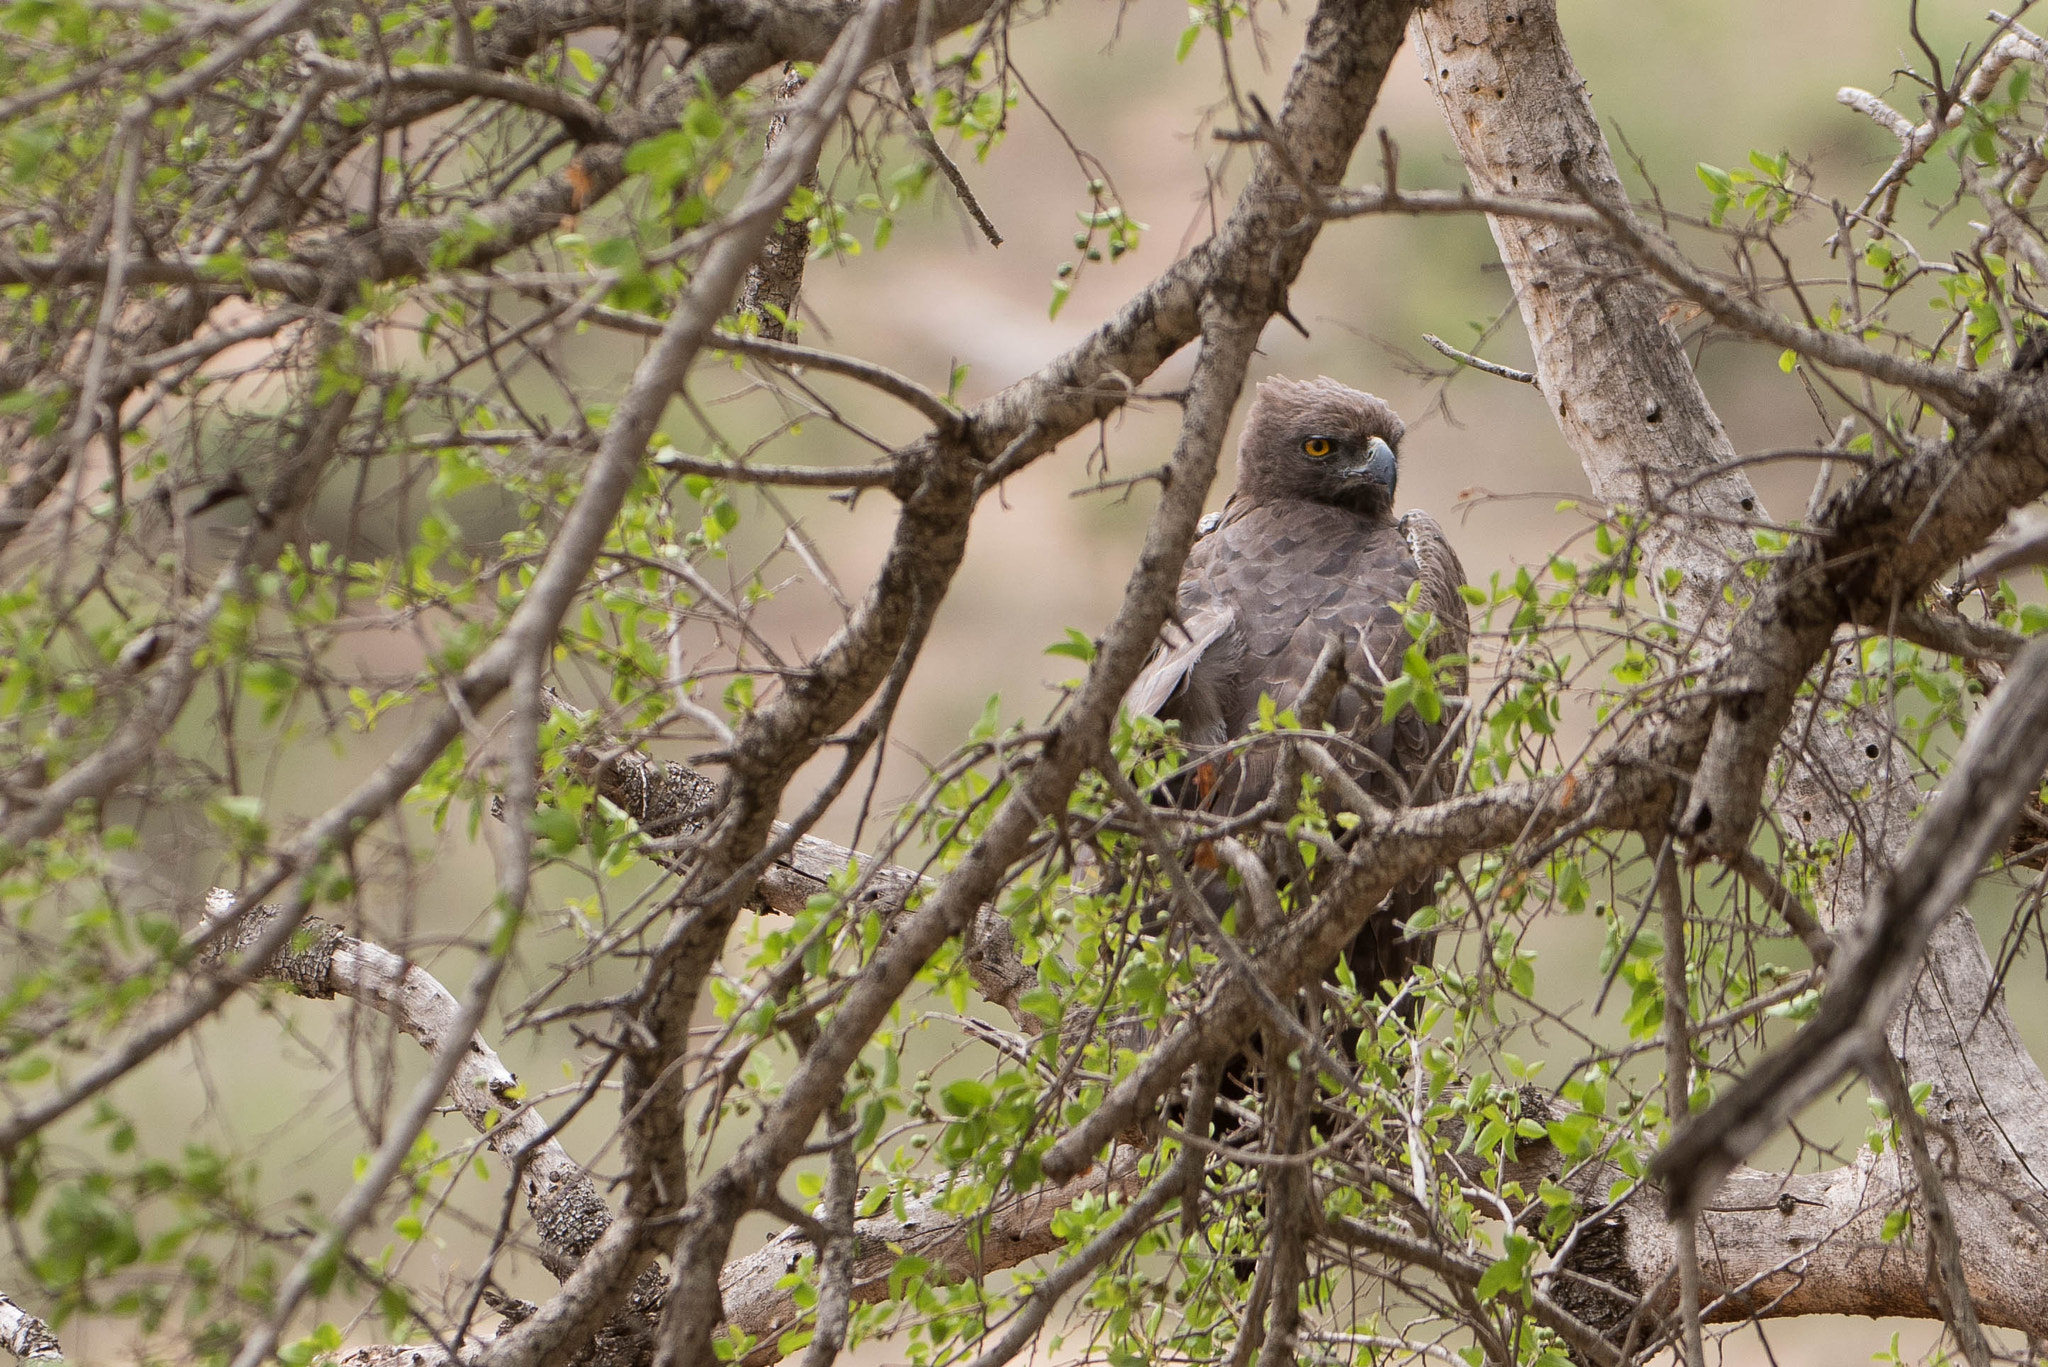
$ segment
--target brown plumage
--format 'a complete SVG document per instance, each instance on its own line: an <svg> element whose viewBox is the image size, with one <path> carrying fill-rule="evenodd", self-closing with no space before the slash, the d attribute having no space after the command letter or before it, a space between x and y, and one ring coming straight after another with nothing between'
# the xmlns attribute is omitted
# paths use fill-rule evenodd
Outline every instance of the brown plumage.
<svg viewBox="0 0 2048 1367"><path fill-rule="evenodd" d="M1469 635L1461 566L1435 521L1422 512L1391 514L1403 423L1383 401L1330 380L1298 381L1275 377L1259 385L1240 439L1238 486L1216 522L1194 546L1180 584L1178 611L1126 699L1131 709L1178 722L1192 762L1209 764L1203 782L1186 786L1176 800L1226 814L1242 813L1266 796L1276 751L1269 745L1231 745L1251 732L1264 694L1283 710L1294 706L1327 638L1342 642L1347 680L1327 718L1339 734L1331 752L1368 792L1388 804L1432 801L1448 792L1452 769L1442 741L1457 709L1430 723L1411 707L1382 724L1383 683L1400 677L1412 637L1402 608L1412 586L1421 584L1417 605L1438 623L1422 649L1432 663L1466 651ZM1398 888L1346 953L1361 986L1400 980L1428 954L1428 939L1404 940L1400 927L1432 895L1434 877ZM1466 673L1460 665L1446 691L1463 697Z"/></svg>

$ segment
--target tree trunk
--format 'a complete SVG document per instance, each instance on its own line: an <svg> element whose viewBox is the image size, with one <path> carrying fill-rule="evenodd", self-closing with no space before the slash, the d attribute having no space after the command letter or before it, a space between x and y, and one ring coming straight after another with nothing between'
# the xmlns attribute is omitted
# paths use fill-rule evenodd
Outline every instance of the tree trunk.
<svg viewBox="0 0 2048 1367"><path fill-rule="evenodd" d="M1667 321L1671 299L1604 233L1497 215L1490 223L1536 353L1539 386L1600 499L1658 516L1648 561L1680 572L1679 619L1712 651L1727 623L1723 581L1754 550L1745 524L1764 515L1754 490L1739 470L1715 470L1736 455ZM1908 1004L1893 1021L1889 1037L1910 1079L1934 1084L1926 1113L1958 1222L1971 1296L1985 1321L2048 1335L2048 1206L2027 1157L2048 1154L2048 1082L2020 1042L1969 914L1961 908L1942 922ZM1705 1203L1700 1232L1706 1298L1729 1295L1712 1318L1816 1314L1927 1315L1937 1300L1926 1258L1877 1236L1885 1212L1921 1204L1912 1168L1891 1148L1829 1173L1790 1176L1742 1170ZM1627 213L1619 177L1548 0L1443 0L1420 11L1410 31L1476 190L1539 199L1600 200ZM1883 716L1867 711L1814 725L1801 708L1783 750L1805 758L1785 780L1777 805L1783 828L1811 846L1854 832L1853 855L1834 861L1818 914L1831 931L1846 931L1903 846L1919 799ZM1675 1259L1672 1231L1646 1195L1622 1206L1612 1238L1579 1248L1590 1274L1643 1288L1667 1284ZM1557 1297L1595 1324L1617 1327L1601 1299L1560 1280ZM1870 793L1852 804L1832 795Z"/></svg>

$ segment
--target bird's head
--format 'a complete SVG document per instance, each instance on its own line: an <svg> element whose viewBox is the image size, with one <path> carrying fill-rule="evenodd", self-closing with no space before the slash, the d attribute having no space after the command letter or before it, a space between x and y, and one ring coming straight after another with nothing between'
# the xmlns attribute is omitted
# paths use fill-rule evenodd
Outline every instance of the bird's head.
<svg viewBox="0 0 2048 1367"><path fill-rule="evenodd" d="M1238 492L1255 502L1293 498L1333 504L1367 516L1384 517L1390 513L1398 476L1398 448L1405 429L1400 419L1383 400L1326 378L1303 382L1277 376L1260 383L1247 415L1239 447Z"/></svg>

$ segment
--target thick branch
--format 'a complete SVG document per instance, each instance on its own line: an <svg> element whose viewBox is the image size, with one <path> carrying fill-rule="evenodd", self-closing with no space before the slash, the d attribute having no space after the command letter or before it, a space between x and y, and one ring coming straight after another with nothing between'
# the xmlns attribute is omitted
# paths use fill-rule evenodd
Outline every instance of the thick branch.
<svg viewBox="0 0 2048 1367"><path fill-rule="evenodd" d="M1871 1051L1882 1047L1887 1024L1918 976L1919 964L1936 927L1957 908L1993 853L2000 849L2048 767L2048 641L2036 641L2019 654L1989 706L1977 719L1940 795L1927 813L1870 915L1856 924L1851 942L1836 956L1819 1013L1796 1037L1761 1061L1672 1141L1652 1165L1674 1210L1690 1210L1707 1196L1718 1180Z"/></svg>
<svg viewBox="0 0 2048 1367"><path fill-rule="evenodd" d="M772 826L774 844L784 851L760 875L754 895L765 909L792 917L804 910L812 897L830 892L830 882L857 861L866 869L852 897L861 912L877 911L887 926L904 913L913 894L929 893L937 884L909 869L891 865L874 866L857 852L808 834L798 835L783 822ZM579 746L569 756L602 796L621 808L648 832L668 842L701 831L717 812L718 782L686 765L656 760L636 750ZM986 902L978 910L965 944L964 959L985 1000L1008 1011L1022 1030L1036 1034L1043 1023L1019 1005L1020 994L1037 983L1037 975L1020 957L1009 922Z"/></svg>
<svg viewBox="0 0 2048 1367"><path fill-rule="evenodd" d="M612 1215L584 1169L564 1149L539 1111L517 1100L518 1080L480 1035L475 1035L445 1093L474 1129L519 1171L528 1209L537 1223L543 1261L557 1277L565 1276L610 1224ZM442 1048L460 1012L460 1003L431 973L382 947L350 935L333 923L311 916L303 920L291 944L258 967L259 974L315 999L343 996L377 1010L431 1054ZM278 916L281 908L261 905L242 916L230 935L217 942L208 956L219 961L257 941ZM216 888L208 897L208 914L217 916L234 904L234 894Z"/></svg>
<svg viewBox="0 0 2048 1367"><path fill-rule="evenodd" d="M1128 1202L1143 1189L1138 1150L1120 1148L1112 1152L1101 1166L1065 1184L1045 1186L1001 1200L980 1214L964 1217L946 1213L927 1200L908 1202L902 1219L890 1215L857 1222L853 1296L867 1304L886 1297L890 1273L903 1253L925 1258L933 1265L925 1275L938 1282L969 1281L1066 1247L1067 1239L1052 1232L1053 1220L1076 1201L1091 1194ZM761 1340L762 1347L745 1360L747 1367L760 1367L781 1357L776 1341L782 1333L799 1326L808 1313L798 1308L793 1288L780 1284L810 1250L802 1235L787 1230L755 1253L728 1263L719 1277L728 1323Z"/></svg>
<svg viewBox="0 0 2048 1367"><path fill-rule="evenodd" d="M44 1320L28 1314L5 1295L0 1295L0 1347L22 1362L59 1363L65 1361L61 1345Z"/></svg>
<svg viewBox="0 0 2048 1367"><path fill-rule="evenodd" d="M1714 726L1720 757L1694 784L1693 801L1714 803L1710 847L1743 862L1769 755L1788 734L1798 756L1781 803L1793 838L1836 844L1821 902L1823 919L1840 926L1862 905L1864 876L1898 847L1916 799L1882 716L1851 713L1848 721L1793 710L1793 698L1841 620L1916 635L1919 591L2039 485L2044 453L2027 420L1997 424L1953 451L1926 451L1867 476L1819 512L1825 534L1780 558L1702 691L1720 700ZM1502 212L1492 224L1536 350L1542 391L1602 497L1662 509L1659 488L1697 489L1671 507L1688 525L1650 543L1653 556L1683 573L1680 623L1713 641L1727 567L1754 555L1741 529L1761 508L1740 475L1714 474L1733 454L1641 270L1606 237L1563 219ZM1893 1040L1917 1075L1938 1082L1937 1105L1971 1180L1952 1193L1973 1252L1972 1289L1988 1322L2035 1325L2039 1263L1999 1250L2010 1215L1970 1194L2032 1184L2022 1156L2048 1143L2040 1121L2048 1090L1993 992L1989 966L1967 916L1941 925L1912 1009L1893 1020ZM1547 3L1447 0L1418 16L1418 44L1475 188L1540 201L1591 200L1639 251L1652 241L1629 223L1611 158ZM1740 1304L1781 1312L1928 1313L1924 1286L1894 1277L1876 1245L1838 1233L1863 1201L1882 1206L1911 1199L1911 1176L1866 1156L1857 1169L1833 1176L1828 1220L1799 1230L1800 1277L1786 1277L1783 1233L1806 1223L1804 1204L1711 1228L1709 1276L1755 1289ZM1657 1285L1674 1262L1668 1234L1652 1212L1618 1214L1620 1257L1641 1286ZM1993 384L2021 414L2040 402L2013 381L1979 380L1954 398L1976 405ZM1696 754L1686 719L1666 734L1673 759ZM1682 280L1664 253L1652 250L1649 263ZM1758 335L1737 310L1719 319ZM1726 1205L1742 1178L1706 1204Z"/></svg>

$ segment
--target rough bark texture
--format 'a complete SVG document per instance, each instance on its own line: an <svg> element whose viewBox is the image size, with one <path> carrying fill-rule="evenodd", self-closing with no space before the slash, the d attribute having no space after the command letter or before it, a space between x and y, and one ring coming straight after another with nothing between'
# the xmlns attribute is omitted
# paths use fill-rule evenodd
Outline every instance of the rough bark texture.
<svg viewBox="0 0 2048 1367"><path fill-rule="evenodd" d="M1084 766L1099 756L1119 701L1166 616L1250 352L1314 240L1282 192L1289 175L1275 155L1264 155L1222 232L1055 369L1046 386L1019 386L969 420L982 462L1000 458L999 431L1040 432L1108 382L1120 396L1200 328L1203 338L1171 481L1122 608L1071 710L976 847L864 971L774 1107L730 1162L706 1176L683 1210L658 1365L708 1360L720 1310L717 1276L738 1217L766 1194L799 1152L853 1060L920 967L946 939L962 933L1025 849L1044 812L1062 805ZM968 479L961 452L944 443L907 499L895 549L867 600L808 672L790 680L781 699L756 713L733 745L727 809L705 845L705 886L738 885L749 857L764 844L781 789L798 765L870 695L900 648L915 649L958 560L973 500L987 485ZM1340 177L1402 34L1406 4L1332 2L1316 10L1278 122L1294 172L1326 185ZM661 954L656 987L637 1014L659 1046L628 1057L628 1099L636 1098L635 1074L653 1081L686 1051L688 1023L704 974L721 948L735 902L721 901L688 918ZM677 1117L658 1099L635 1146L657 1190L681 1190ZM1100 349L1136 331L1143 338L1113 367ZM1176 277L1190 285L1175 319L1160 313Z"/></svg>
<svg viewBox="0 0 2048 1367"><path fill-rule="evenodd" d="M899 453L892 491L905 505L889 561L844 630L736 734L716 815L696 842L685 896L691 904L651 963L627 1053L629 1199L626 1210L552 1305L491 1347L493 1362L534 1362L588 1326L639 1252L648 1226L683 1205L662 1350L666 1361L709 1360L708 1335L721 1317L717 1276L737 1215L766 1198L835 1096L845 1069L923 963L951 936L962 933L1032 839L1043 813L1062 804L1083 767L1099 757L1121 697L1166 614L1253 343L1314 241L1292 188L1296 176L1334 186L1348 160L1406 22L1406 4L1330 3L1317 10L1276 129L1285 157L1261 154L1251 182L1219 236L1180 261L1097 333L1038 373L975 410L937 439ZM1080 695L982 841L886 944L860 976L754 1136L683 1204L686 1147L670 1091L699 989L739 903L778 856L764 853L785 782L821 742L839 731L907 654L913 655L958 559L973 501L1083 424L1114 412L1138 382L1200 331L1206 339L1166 497L1124 603Z"/></svg>
<svg viewBox="0 0 2048 1367"><path fill-rule="evenodd" d="M621 808L658 841L672 842L695 835L717 811L718 781L687 765L655 760L637 751L615 747L580 747L569 758L603 796ZM759 907L785 915L797 915L857 858L856 852L813 835L797 835L782 823L776 823L774 840L782 852L760 875L753 894ZM1037 984L1037 975L1020 957L1010 925L990 904L979 908L963 949L967 966L985 1000L1008 1011L1021 1029L1036 1034L1042 1023L1019 1005L1020 994ZM905 868L883 864L866 869L853 895L857 906L880 913L886 927L894 925L915 896L936 886L933 881Z"/></svg>
<svg viewBox="0 0 2048 1367"><path fill-rule="evenodd" d="M1715 473L1735 452L1667 321L1669 297L1607 232L1496 215L1489 223L1535 352L1538 385L1560 429L1584 465L1596 496L1613 505L1667 514L1649 535L1651 563L1678 568L1685 578L1677 597L1688 625L1704 630L1727 611L1719 590L1732 563L1753 550L1733 531L1757 506L1754 488L1740 471ZM1583 84L1565 48L1553 5L1536 0L1442 0L1419 11L1413 29L1419 56L1476 191L1574 203L1583 195L1626 206L1626 195Z"/></svg>
<svg viewBox="0 0 2048 1367"><path fill-rule="evenodd" d="M533 1111L517 1103L514 1080L480 1038L447 1089L470 1124L521 1165L524 1195L562 1293L465 1352L501 1364L707 1362L722 1323L760 1340L750 1361L778 1356L795 1299L776 1283L812 1248L839 1305L876 1296L899 1248L930 1259L940 1276L966 1280L1066 1246L1051 1217L1084 1194L1140 1192L1130 1154L1110 1141L1151 1121L1191 1068L1228 1057L1253 1031L1277 1028L1277 1001L1314 982L1400 880L1479 851L1522 850L1592 826L1677 834L1698 854L1746 854L1758 812L1774 805L1793 840L1858 839L1833 865L1822 916L1847 936L1880 890L1926 927L1974 862L1968 811L1926 837L1969 858L1894 876L1916 801L1880 719L1800 713L1797 691L1847 623L1887 630L1917 611L1921 590L2011 507L2048 488L2048 389L2037 378L1928 376L1902 356L1868 370L1886 383L1916 384L1957 413L1961 436L1900 451L1817 510L1819 533L1728 602L1730 570L1752 554L1744 522L1762 512L1666 321L1674 291L1718 320L1855 365L1859 339L1765 326L1762 305L1702 276L1635 221L1547 0L1441 0L1417 20L1417 45L1479 191L1546 207L1493 221L1537 355L1540 387L1598 494L1639 512L1648 560L1690 633L1707 682L1559 783L1521 783L1398 812L1369 800L1326 889L1290 920L1272 917L1209 979L1202 1004L1042 1157L1055 1184L1005 1199L973 1220L913 1207L910 1216L855 1221L846 1134L848 1073L920 972L960 939L989 1000L1034 1029L1017 1003L1034 981L989 900L1041 840L1081 774L1103 763L1117 707L1166 615L1260 330L1285 299L1329 209L1411 7L1400 0L1324 0L1275 120L1238 110L1262 142L1250 183L1216 237L1173 264L1116 317L1045 368L967 413L906 382L891 390L931 421L931 435L870 466L861 486L885 490L901 509L884 568L809 666L738 723L721 781L631 752L584 750L571 763L639 821L678 887L641 985L618 1003L625 1207L615 1215ZM839 783L886 730L898 694L962 557L974 507L1084 424L1108 418L1169 355L1200 339L1185 419L1145 546L1081 691L1008 771L1012 794L943 879L874 866L854 895L891 933L791 1039L802 1053L737 1150L723 1163L702 1163L681 1103L704 1065L690 1027L730 930L747 905L795 913L845 867L851 853L777 820L798 768L829 745L849 756ZM342 846L397 800L511 681L514 663L546 658L565 612L586 584L655 425L871 58L985 13L979 0L916 6L822 0L507 4L472 66L400 74L323 60L321 75L403 103L398 124L455 106L459 87L501 96L525 87L500 73L595 22L635 35L672 35L691 45L688 68L642 102L608 116L577 96L533 106L579 148L573 163L481 208L486 233L436 268L484 266L626 183L625 149L636 138L670 126L703 82L721 93L772 62L829 54L740 214L694 248L704 256L604 435L575 506L502 636L450 683L453 694L398 756L279 851L248 900ZM1991 993L1989 967L1966 915L1947 915L1890 1040L1916 1079L1936 1083L1927 1128L1950 1178L1970 1289L1986 1320L2047 1334L2048 1221L2031 1163L2048 1153L2048 1086ZM1926 1314L1937 1301L1924 1250L1880 1237L1888 1213L1920 1202L1925 1178L1891 1148L1832 1172L1788 1177L1745 1169L1686 1198L1711 1319L1808 1313ZM198 254L0 259L0 281L175 283L190 304L271 290L301 301L353 298L366 282L411 278L432 261L453 220L393 217L373 231L277 232L294 250L229 283ZM256 974L385 1010L431 1052L461 1017L453 998L415 966L318 921L263 907L207 932L205 973L181 1009L195 1020ZM1645 1191L1584 1229L1557 1275L1530 1304L1590 1362L1669 1307L1678 1241ZM1266 1360L1306 1351L1293 1291L1316 1239L1347 1241L1470 1294L1484 1271L1468 1253L1387 1227L1321 1220L1306 1170L1268 1171L1267 1228L1277 1233L1240 1347ZM137 720L27 806L0 808L1 839L53 830L79 803L116 790L180 717L193 676L189 648L152 682ZM350 398L312 406L296 452L235 570L269 563L351 423ZM1162 1177L1134 1200L1115 1230L1073 1253L1027 1299L990 1354L1017 1350L1100 1261L1124 1249L1180 1190ZM750 1210L785 1210L790 1165L822 1147L834 1150L834 1177L818 1214L754 1256L730 1260L736 1222ZM178 1035L153 1024L55 1101L9 1119L0 1148L34 1133ZM8 502L0 544L60 485L63 453L35 449ZM1525 1178L1563 1177L1589 1208L1617 1171L1597 1165L1566 1175L1560 1155L1535 1141L1524 1148ZM201 326L206 310L167 307L146 335L159 348ZM336 175L360 141L337 127L332 165L292 168L302 183ZM145 372L100 388L116 412ZM354 1360L432 1362L412 1348ZM1773 756L1801 757L1772 791ZM1870 1004L1897 984L1861 981Z"/></svg>
<svg viewBox="0 0 2048 1367"><path fill-rule="evenodd" d="M754 319L760 337L778 342L791 335L810 244L808 221L784 215L763 246L760 257L748 272L737 303L738 312ZM786 106L801 90L805 80L789 65L777 91L777 100ZM779 111L770 121L764 138L771 148L786 124L787 115ZM812 191L819 189L815 170L804 183Z"/></svg>
<svg viewBox="0 0 2048 1367"><path fill-rule="evenodd" d="M1951 497L1954 469L1900 468L1841 494L1821 514L1839 529L1826 544L1798 548L1773 579L1811 611L1772 605L1744 617L1728 659L1772 675L1736 688L1716 724L1726 733L1749 723L1715 774L1703 774L1693 793L1756 790L1781 739L1806 758L1787 779L1779 805L1794 833L1814 843L1857 830L1859 858L1839 860L1820 910L1830 926L1851 922L1909 834L1916 793L1887 762L1892 741L1880 717L1814 725L1792 711L1792 690L1827 648L1848 599L1876 618L1886 603L1912 608L1929 579L1990 532L2007 508L2039 492L2044 442L2029 426L2038 399L2014 392L2016 412L1984 437L2000 454L1973 463L2013 486ZM1668 297L1601 236L1525 218L1493 217L1492 226L1534 344L1544 395L1602 498L1660 511L1675 481L1701 480L1672 511L1709 511L1724 521L1691 520L1685 541L1651 545L1685 574L1684 621L1713 642L1721 576L1749 550L1741 523L1761 510L1739 472L1710 473L1733 452L1666 323ZM2048 1281L2038 1181L2027 1160L2048 1151L2048 1088L1997 996L1974 923L1961 911L1941 922L1909 1004L1893 1021L1891 1039L1913 1078L1936 1084L1928 1115L1945 1148L1974 1300L1986 1321L2042 1332L2048 1316L2038 1289ZM1418 50L1477 188L1542 199L1620 201L1620 183L1549 3L1539 0L1443 0L1417 15ZM1874 1218L1917 1200L1913 1176L1888 1153L1815 1178L1739 1173L1706 1199L1700 1246L1711 1288L1745 1288L1742 1313L1929 1314L1929 1275L1922 1259L1873 1242ZM1637 1286L1657 1285L1673 1263L1669 1230L1644 1200L1620 1211L1622 1259ZM1935 496L1927 476L1943 485L1933 531L1899 510ZM1724 848L1750 833L1738 813L1709 819ZM1866 578L1853 596L1818 565L1841 566L1846 558ZM1851 501L1868 510L1876 541L1859 541ZM1577 1308L1595 1323L1609 1324L1590 1300Z"/></svg>
<svg viewBox="0 0 2048 1367"><path fill-rule="evenodd" d="M931 1261L944 1281L973 1281L1065 1247L1067 1240L1051 1231L1055 1217L1085 1196L1128 1200L1140 1190L1139 1152L1118 1148L1094 1170L1065 1184L1044 1186L1000 1202L984 1213L968 1217L946 1214L929 1201L909 1202L903 1219L890 1214L854 1224L853 1298L864 1303L884 1299L895 1260L905 1252ZM789 1230L755 1253L728 1261L720 1277L729 1323L761 1339L764 1347L745 1361L752 1367L781 1360L778 1335L797 1326L806 1313L798 1309L791 1287L777 1285L813 1250L808 1240Z"/></svg>
<svg viewBox="0 0 2048 1367"><path fill-rule="evenodd" d="M560 1277L586 1253L611 1222L611 1213L585 1170L563 1149L540 1112L513 1099L520 1082L479 1035L447 1088L447 1095L492 1149L522 1168L522 1191L540 1234L542 1261ZM258 969L262 976L312 998L347 997L379 1011L430 1054L437 1050L460 1011L458 1000L426 970L319 917L304 918L291 945ZM282 909L264 905L242 915L206 953L207 962L225 961L262 938ZM216 888L208 895L207 914L218 918L235 904L234 894Z"/></svg>
<svg viewBox="0 0 2048 1367"><path fill-rule="evenodd" d="M0 1294L0 1345L18 1360L26 1362L61 1363L64 1359L60 1344L44 1320L28 1314L6 1296Z"/></svg>

